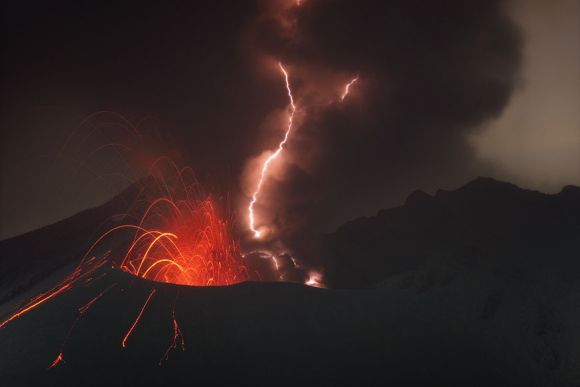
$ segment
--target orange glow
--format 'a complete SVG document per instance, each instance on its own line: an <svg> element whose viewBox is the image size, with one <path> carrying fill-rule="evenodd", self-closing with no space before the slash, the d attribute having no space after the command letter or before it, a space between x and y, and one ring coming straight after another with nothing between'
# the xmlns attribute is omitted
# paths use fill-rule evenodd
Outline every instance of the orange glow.
<svg viewBox="0 0 580 387"><path fill-rule="evenodd" d="M126 348L126 342L130 335L131 335L142 316L153 295L155 294L156 290L157 289L152 289L148 296L139 313L137 317L124 337L121 343L122 348Z"/></svg>
<svg viewBox="0 0 580 387"><path fill-rule="evenodd" d="M277 159L283 150L286 143L293 128L293 122L296 108L289 81L289 77L288 73L281 63L279 61L278 65L284 77L287 93L289 98L291 111L288 116L287 127L283 139L279 144L275 152L270 155L265 161L262 166L258 183L256 189L253 194L248 209L248 214L249 227L255 238L260 238L262 235L262 231L257 229L255 223L254 205L257 201L265 179L266 179L269 167L272 162Z"/></svg>
<svg viewBox="0 0 580 387"><path fill-rule="evenodd" d="M71 325L61 345L61 349L56 359L51 364L48 369L52 368L61 362L64 362L63 354L65 346L69 339L73 331L81 317L90 309L92 305L106 293L118 284L113 283L104 290L94 297L87 303L78 309L79 314ZM83 281L84 284L87 281Z"/></svg>
<svg viewBox="0 0 580 387"><path fill-rule="evenodd" d="M341 101L345 101L343 100L348 96L351 86L358 81L359 77L357 76L354 78L345 85L343 93L341 96Z"/></svg>
<svg viewBox="0 0 580 387"><path fill-rule="evenodd" d="M123 233L132 233L132 238L126 248L111 252L119 268L133 275L154 281L192 286L220 286L233 284L251 279L244 259L240 251L239 244L233 237L230 221L222 216L213 197L203 192L189 168L180 168L171 160L164 158L157 161L151 169L153 180L149 180L144 184L142 193L136 202L142 205L131 213L131 217L138 220L133 224L127 223L116 226L103 233L89 249L87 255L100 246L106 246L107 238ZM169 167L169 172L162 168Z"/></svg>
<svg viewBox="0 0 580 387"><path fill-rule="evenodd" d="M133 228L137 233L120 263L120 268L136 276L156 281L194 286L229 285L248 279L246 266L238 247L231 234L229 224L218 215L211 197L201 200L157 200L150 205L139 226L124 225L125 228ZM169 232L141 227L151 219L157 219L163 217L163 227L173 232Z"/></svg>

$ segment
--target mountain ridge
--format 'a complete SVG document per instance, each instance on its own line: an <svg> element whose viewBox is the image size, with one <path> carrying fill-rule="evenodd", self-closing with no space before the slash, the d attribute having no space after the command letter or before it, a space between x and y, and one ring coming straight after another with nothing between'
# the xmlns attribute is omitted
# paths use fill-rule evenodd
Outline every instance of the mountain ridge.
<svg viewBox="0 0 580 387"><path fill-rule="evenodd" d="M580 188L573 186L564 187L558 194L549 194L520 188L513 184L489 178L478 178L455 190L438 190L433 196L419 190L410 194L402 206L378 211L375 216L357 218L342 225L333 233L327 234L324 239L326 259L331 267L331 280L335 287L367 287L379 282L388 275L411 269L423 261L423 257L445 248L450 252L463 248L476 254L519 244L527 248L526 244L536 247L568 242L580 233ZM395 259L390 265L384 262L385 255ZM405 247L416 252L404 252ZM425 248L418 248L417 244L423 244Z"/></svg>

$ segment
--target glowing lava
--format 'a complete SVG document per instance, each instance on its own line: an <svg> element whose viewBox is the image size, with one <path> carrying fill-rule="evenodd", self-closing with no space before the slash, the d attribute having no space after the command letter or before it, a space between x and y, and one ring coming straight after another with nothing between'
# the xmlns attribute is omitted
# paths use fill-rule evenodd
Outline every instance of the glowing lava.
<svg viewBox="0 0 580 387"><path fill-rule="evenodd" d="M211 197L201 200L171 200L167 198L159 198L150 205L138 226L124 225L136 231L134 239L120 263L122 269L136 276L156 281L194 286L229 285L249 279L246 266L237 244L232 237L228 223L219 216ZM165 224L158 229L147 226L148 221L161 218Z"/></svg>
<svg viewBox="0 0 580 387"><path fill-rule="evenodd" d="M122 224L112 228L100 236L87 252L86 256L93 253L98 246L107 246L108 241L122 236L131 239L126 248L117 248L112 252L117 266L130 274L153 281L193 286L229 285L251 279L244 259L240 251L238 242L233 238L230 222L218 212L218 205L212 196L204 193L189 168L180 169L170 159L160 159L152 169L152 178L145 183L137 203L147 203L144 207L135 209L129 216L140 221L133 223Z"/></svg>
<svg viewBox="0 0 580 387"><path fill-rule="evenodd" d="M127 332L122 341L120 345L125 349L127 340L134 330L136 326L141 318L146 308L156 291L156 289L152 289L147 298L135 320Z"/></svg>
<svg viewBox="0 0 580 387"><path fill-rule="evenodd" d="M283 139L279 144L275 152L268 157L263 164L260 173L260 177L256 189L253 194L248 209L248 214L249 227L255 238L259 238L263 233L255 227L255 221L254 206L257 201L264 182L267 176L268 170L271 163L278 158L288 140L290 134L293 128L293 122L296 108L289 81L289 77L288 73L279 61L278 65L284 77L288 96L289 97L291 110L288 118L286 130Z"/></svg>

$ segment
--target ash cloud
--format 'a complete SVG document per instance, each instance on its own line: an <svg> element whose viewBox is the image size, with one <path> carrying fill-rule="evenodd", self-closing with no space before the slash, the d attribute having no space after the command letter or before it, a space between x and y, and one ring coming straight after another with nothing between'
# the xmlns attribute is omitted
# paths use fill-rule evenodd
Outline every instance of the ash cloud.
<svg viewBox="0 0 580 387"><path fill-rule="evenodd" d="M305 1L299 8L287 7L263 16L254 30L255 45L264 56L279 59L290 67L299 105L303 106L302 120L289 144L285 178L269 183L266 205L275 215L282 239L292 246L304 240L305 230L324 231L349 218L371 213L382 207L402 201L405 195L418 187L425 189L457 184L474 177L473 170L484 172L485 168L474 159L472 150L465 139L466 134L500 114L507 104L518 79L522 47L521 34L508 15L502 2L492 1L467 2L461 1L428 2L420 1L368 2L338 1ZM321 103L326 97L321 90L316 98L308 85L333 77L345 79L355 74L361 77L345 102Z"/></svg>
<svg viewBox="0 0 580 387"><path fill-rule="evenodd" d="M343 221L401 203L410 191L458 185L488 171L464 140L464 136L502 111L518 78L521 46L520 34L504 10L504 3L493 1L302 1L299 8L294 0L240 2L236 1L166 4L144 2L111 6L94 3L63 2L39 5L33 10L19 3L4 4L5 55L3 59L2 165L0 169L1 237L13 235L56 221L111 197L100 188L77 190L80 181L69 178L69 166L56 169L59 179L44 179L37 168L53 158L72 128L88 114L104 109L115 111L137 122L144 116L154 116L165 139L198 174L228 188L241 174L244 163L275 147L280 138L279 123L288 100L275 63L280 59L288 67L300 110L297 119L299 125L291 138L282 161L274 169L259 206L278 225L283 241L294 241L307 231L331 230ZM245 196L231 188L232 196L239 198L239 220L246 217L248 187L241 186ZM357 74L360 78L343 104L338 101L345 83ZM68 184L79 194L75 206L58 195Z"/></svg>

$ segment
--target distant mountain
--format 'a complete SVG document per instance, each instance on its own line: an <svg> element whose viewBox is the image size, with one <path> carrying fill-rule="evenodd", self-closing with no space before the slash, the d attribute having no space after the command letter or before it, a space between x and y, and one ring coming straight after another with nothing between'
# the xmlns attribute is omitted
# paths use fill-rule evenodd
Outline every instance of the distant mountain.
<svg viewBox="0 0 580 387"><path fill-rule="evenodd" d="M532 272L545 270L566 281L573 281L580 278L580 187L567 186L558 194L550 195L519 188L515 185L488 178L479 178L453 191L440 190L433 196L418 190L409 196L403 206L378 212L377 216L359 218L343 225L335 232L325 237L324 243L329 270L328 279L334 287L345 288L372 287L393 276L425 267L457 267L482 265L494 270L525 276L533 275Z"/></svg>
<svg viewBox="0 0 580 387"><path fill-rule="evenodd" d="M103 205L88 209L61 221L21 235L0 241L0 304L23 292L58 269L72 262L77 261L99 234L123 219L123 215L138 196L141 188L141 184L135 183Z"/></svg>
<svg viewBox="0 0 580 387"><path fill-rule="evenodd" d="M526 382L521 380L515 385L561 386L580 386L580 188L568 185L558 194L549 195L519 188L514 185L487 178L479 178L456 190L448 191L441 190L432 196L420 191L413 192L402 207L381 211L374 217L360 218L347 223L324 239L329 267L328 279L335 288L374 288L374 292L396 299L402 313L412 309L415 316L436 316L445 320L451 330L463 332L466 340L485 341L487 350L510 370L506 376L513 376L516 369L531 376Z"/></svg>

